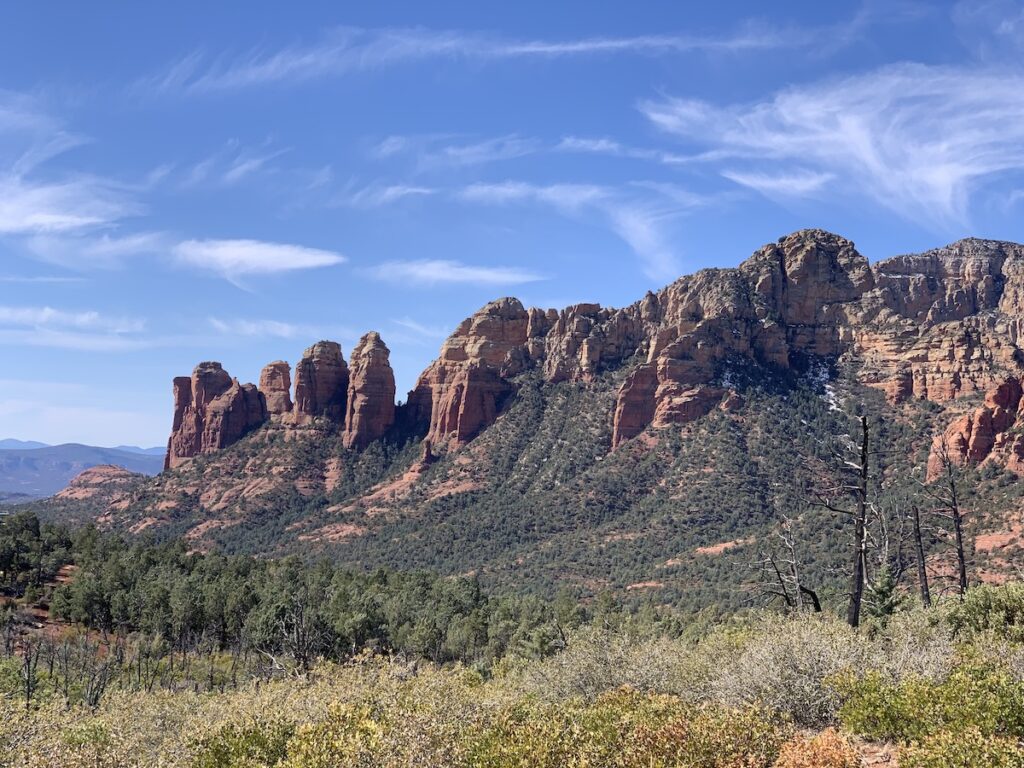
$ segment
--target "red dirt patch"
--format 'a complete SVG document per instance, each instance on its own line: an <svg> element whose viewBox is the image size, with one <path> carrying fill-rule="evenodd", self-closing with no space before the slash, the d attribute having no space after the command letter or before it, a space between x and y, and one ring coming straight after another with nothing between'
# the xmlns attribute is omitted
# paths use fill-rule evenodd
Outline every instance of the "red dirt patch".
<svg viewBox="0 0 1024 768"><path fill-rule="evenodd" d="M696 548L694 553L705 555L718 555L728 550L740 547L753 542L753 538L742 538L711 545ZM670 561L665 564L668 565Z"/></svg>
<svg viewBox="0 0 1024 768"><path fill-rule="evenodd" d="M634 583L627 586L625 590L629 591L645 589L659 589L665 586L663 582L650 580L652 581L647 581Z"/></svg>
<svg viewBox="0 0 1024 768"><path fill-rule="evenodd" d="M334 542L343 541L347 539L360 536L366 533L366 528L355 524L347 523L332 523L324 526L308 534L302 534L297 537L299 541L329 541Z"/></svg>

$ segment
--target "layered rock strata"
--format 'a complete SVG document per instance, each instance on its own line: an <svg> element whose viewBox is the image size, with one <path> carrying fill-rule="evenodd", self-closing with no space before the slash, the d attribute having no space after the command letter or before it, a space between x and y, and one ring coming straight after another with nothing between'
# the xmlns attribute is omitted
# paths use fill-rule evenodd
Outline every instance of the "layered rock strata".
<svg viewBox="0 0 1024 768"><path fill-rule="evenodd" d="M349 379L344 427L344 444L348 447L362 448L383 436L393 425L395 418L395 400L396 388L394 376L389 360L390 352L378 333L372 332L362 337L352 354L349 366Z"/></svg>
<svg viewBox="0 0 1024 768"><path fill-rule="evenodd" d="M870 265L849 240L821 230L802 230L761 248L736 268L700 270L620 310L580 303L560 311L524 308L517 299L506 298L490 303L464 321L443 344L438 359L421 374L399 417L388 397L393 381L386 348L375 334L365 336L348 367L336 342L320 342L309 349L296 367L294 401L288 411L286 364L272 363L260 378L269 413L283 422L302 426L322 417L343 426L346 443L359 448L380 437L395 420L423 434L440 450L464 444L492 424L516 389L516 377L531 369L550 382L588 382L608 372L625 369L611 421L615 447L647 430L688 422L735 401L730 372L738 364L802 371L815 360L841 365L865 384L881 389L893 403L917 397L944 404L1024 375L1018 337L1024 317L1024 246L972 238L922 254L898 256ZM180 456L210 446L194 433L201 430L176 404L174 437Z"/></svg>
<svg viewBox="0 0 1024 768"><path fill-rule="evenodd" d="M165 460L165 468L172 468L197 455L216 451L231 445L268 418L266 402L262 393L252 384L241 384L230 376L217 362L202 362L194 370L191 377L176 377L173 382L174 410L171 435Z"/></svg>

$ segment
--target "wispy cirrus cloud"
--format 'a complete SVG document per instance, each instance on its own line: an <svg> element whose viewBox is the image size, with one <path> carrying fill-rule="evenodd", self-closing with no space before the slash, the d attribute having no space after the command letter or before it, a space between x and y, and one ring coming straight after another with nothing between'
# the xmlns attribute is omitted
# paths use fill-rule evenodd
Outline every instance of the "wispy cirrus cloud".
<svg viewBox="0 0 1024 768"><path fill-rule="evenodd" d="M138 318L111 316L94 310L80 311L63 310L47 306L0 306L0 345L33 346L102 352L113 351L127 351L148 346L147 340L140 335L146 328L145 320Z"/></svg>
<svg viewBox="0 0 1024 768"><path fill-rule="evenodd" d="M901 63L850 77L784 89L765 101L721 107L705 101L673 98L641 103L640 109L655 125L674 137L713 149L724 161L720 171L728 178L772 197L800 195L806 197L865 196L907 218L932 226L947 227L967 222L972 193L1004 173L1024 171L1024 74L1016 70L941 67Z"/></svg>
<svg viewBox="0 0 1024 768"><path fill-rule="evenodd" d="M450 329L444 326L434 326L421 323L410 318L402 318L392 320L393 324L424 338L429 339L442 339L447 338L450 334Z"/></svg>
<svg viewBox="0 0 1024 768"><path fill-rule="evenodd" d="M141 332L145 327L145 322L137 318L112 317L96 311L69 311L57 309L48 306L32 307L4 306L0 305L0 325L15 326L69 328L84 330L97 330L118 333Z"/></svg>
<svg viewBox="0 0 1024 768"><path fill-rule="evenodd" d="M357 208L376 208L392 204L406 198L420 198L435 195L439 191L435 188L413 184L393 184L389 185L373 184L341 195L335 198L334 203L341 206Z"/></svg>
<svg viewBox="0 0 1024 768"><path fill-rule="evenodd" d="M530 201L538 202L558 208L571 211L608 199L610 193L608 188L597 185L572 183L560 183L544 185L511 180L497 183L477 183L469 185L457 193L461 199L473 202L495 204L505 204Z"/></svg>
<svg viewBox="0 0 1024 768"><path fill-rule="evenodd" d="M652 54L663 53L750 51L779 47L784 43L774 36L742 32L732 37L710 38L659 35L613 38L590 38L560 41L509 41L472 33L418 29L363 29L347 27L334 30L316 43L286 47L273 51L256 50L229 60L214 59L196 50L173 64L164 72L136 83L136 89L142 91L206 93L264 85L302 82L430 59L468 59L491 60L519 58L552 58L569 56L632 53Z"/></svg>
<svg viewBox="0 0 1024 768"><path fill-rule="evenodd" d="M88 140L65 129L60 120L50 115L36 99L7 91L0 91L0 236L20 236L41 233L64 233L105 226L142 212L142 207L133 199L127 187L112 180L87 174L39 174L40 166Z"/></svg>
<svg viewBox="0 0 1024 768"><path fill-rule="evenodd" d="M824 187L837 177L831 172L802 171L798 169L790 173L782 174L775 174L726 170L721 172L724 177L738 184L755 190L769 197L805 197L815 195L822 191Z"/></svg>
<svg viewBox="0 0 1024 768"><path fill-rule="evenodd" d="M365 271L374 279L396 283L411 283L421 285L454 284L469 284L485 286L503 286L516 285L543 280L543 276L532 271L510 266L468 265L456 260L438 259L388 261Z"/></svg>
<svg viewBox="0 0 1024 768"><path fill-rule="evenodd" d="M705 156L688 156L665 150L630 146L609 137L591 137L565 136L553 148L553 152L591 154L655 162L670 165L683 165L706 160Z"/></svg>
<svg viewBox="0 0 1024 768"><path fill-rule="evenodd" d="M97 235L90 233L62 235L36 235L28 238L23 242L27 251L38 260L74 269L112 269L120 266L129 258L165 252L171 245L171 239L163 232L141 232L128 235L120 236L103 233Z"/></svg>
<svg viewBox="0 0 1024 768"><path fill-rule="evenodd" d="M223 147L200 160L184 167L179 178L179 185L186 188L208 184L226 186L232 186L260 172L269 172L275 170L273 161L291 151L288 147L273 149L266 143L257 147L246 147L234 139L227 142Z"/></svg>
<svg viewBox="0 0 1024 768"><path fill-rule="evenodd" d="M512 134L483 138L454 134L425 134L427 135L388 136L369 149L370 157L377 160L386 160L402 156L411 157L417 171L428 171L475 166L515 159L550 150L549 146L539 139Z"/></svg>
<svg viewBox="0 0 1024 768"><path fill-rule="evenodd" d="M719 35L657 34L588 37L564 39L513 39L477 32L412 28L377 28L342 27L331 30L314 42L286 46L275 50L255 49L234 57L194 50L171 65L165 70L135 83L134 90L140 93L170 93L205 94L262 86L298 83L432 60L466 61L545 60L587 56L675 56L691 54L730 55L781 49L832 52L862 38L873 25L898 21L909 15L904 7L891 4L880 10L865 6L847 19L827 27L780 26L756 19L747 20L731 32Z"/></svg>
<svg viewBox="0 0 1024 768"><path fill-rule="evenodd" d="M70 177L57 182L43 181L0 171L0 235L18 235L68 232L109 225L121 219L139 214L143 208L131 199L123 189L107 180L91 177Z"/></svg>
<svg viewBox="0 0 1024 768"><path fill-rule="evenodd" d="M342 327L328 328L306 324L281 321L270 319L254 319L210 317L208 321L211 328L219 334L233 338L240 337L293 339L297 338L306 339L331 337L336 338L350 338L356 335L351 329Z"/></svg>
<svg viewBox="0 0 1024 768"><path fill-rule="evenodd" d="M680 274L681 260L672 242L671 232L673 224L679 216L707 203L708 199L669 183L636 183L620 187L569 183L542 185L519 181L507 181L499 183L480 183L467 186L457 194L464 201L495 205L532 203L551 207L561 214L576 217L595 216L617 236L627 244L640 260L645 274L653 279L673 279Z"/></svg>
<svg viewBox="0 0 1024 768"><path fill-rule="evenodd" d="M336 252L296 245L245 239L209 239L205 240L187 240L174 246L171 252L179 263L193 267L212 271L230 280L256 275L268 275L300 270L333 266L345 262L347 258Z"/></svg>

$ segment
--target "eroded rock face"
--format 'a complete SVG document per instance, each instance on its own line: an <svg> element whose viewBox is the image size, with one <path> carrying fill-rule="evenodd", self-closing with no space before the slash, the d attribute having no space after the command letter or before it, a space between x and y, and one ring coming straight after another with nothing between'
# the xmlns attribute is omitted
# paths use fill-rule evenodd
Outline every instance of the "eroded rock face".
<svg viewBox="0 0 1024 768"><path fill-rule="evenodd" d="M295 376L295 393L292 417L295 424L308 424L318 417L322 417L339 422L343 421L349 380L349 372L338 343L331 341L320 341L306 350L296 367Z"/></svg>
<svg viewBox="0 0 1024 768"><path fill-rule="evenodd" d="M984 404L972 412L956 418L933 442L927 466L927 480L932 481L944 474L947 459L954 466L992 462L1024 475L1024 442L1021 435L1010 431L1022 417L1022 382L1014 377L1000 383L987 393Z"/></svg>
<svg viewBox="0 0 1024 768"><path fill-rule="evenodd" d="M261 371L258 388L263 394L266 400L268 413L275 417L292 412L290 365L284 361L275 361L265 366Z"/></svg>
<svg viewBox="0 0 1024 768"><path fill-rule="evenodd" d="M820 230L801 230L759 249L736 269L706 269L685 277L627 307L615 310L588 303L560 310L528 309L511 297L490 303L464 321L443 344L438 359L421 374L402 411L402 425L421 430L439 448L462 445L492 423L516 388L516 377L531 369L550 382L588 382L610 371L627 369L612 413L614 446L648 430L695 420L717 407L732 410L740 400L729 382L736 365L801 370L817 360L841 364L865 384L881 389L893 403L916 397L943 404L1024 376L1024 358L1017 342L1024 319L1024 246L970 238L923 254L896 256L871 266L848 239ZM308 349L296 369L294 404L282 422L303 426L322 416L345 426L346 443L361 447L379 437L396 416L387 396L393 378L382 341L365 337L353 357L351 376L336 342L321 342ZM952 426L969 460L998 449L1009 409L1002 405ZM195 390L227 390L224 378L211 375L210 383L176 380L175 434L182 456L201 449L206 439L187 411ZM272 415L287 414L287 366L278 362L265 369L260 384Z"/></svg>
<svg viewBox="0 0 1024 768"><path fill-rule="evenodd" d="M396 389L394 375L389 360L389 351L378 333L372 332L363 336L351 355L345 422L344 444L348 447L362 448L383 436L395 421L395 399Z"/></svg>
<svg viewBox="0 0 1024 768"><path fill-rule="evenodd" d="M268 415L264 397L253 384L241 385L229 376L217 362L203 362L196 367L191 377L178 377L174 379L174 415L164 468L173 468L200 454L216 451L231 445L253 429L266 421Z"/></svg>
<svg viewBox="0 0 1024 768"><path fill-rule="evenodd" d="M532 318L518 300L507 298L490 303L465 321L443 344L440 357L420 377L415 388L409 395L408 406L413 421L427 425L427 438L434 443L463 444L495 420L503 400L514 390L509 378L523 371L529 363L527 341ZM534 315L534 332L539 333L548 316Z"/></svg>
<svg viewBox="0 0 1024 768"><path fill-rule="evenodd" d="M595 304L578 304L561 311L523 308L516 300L505 299L487 306L464 322L443 347L440 358L421 376L409 404L437 444L450 440L461 443L486 426L514 388L509 379L531 366L538 366L548 381L588 381L608 370L636 365L622 384L613 417L613 443L617 445L648 428L687 422L712 410L729 392L722 380L731 365L743 361L785 369L802 366L816 358L851 364L863 383L882 389L893 402L916 397L942 403L991 387L1007 370L1024 373L1016 341L1024 309L1024 247L1012 244L968 239L925 254L894 257L872 267L850 241L821 230L802 230L763 247L736 269L707 269L686 277L626 308L612 311Z"/></svg>

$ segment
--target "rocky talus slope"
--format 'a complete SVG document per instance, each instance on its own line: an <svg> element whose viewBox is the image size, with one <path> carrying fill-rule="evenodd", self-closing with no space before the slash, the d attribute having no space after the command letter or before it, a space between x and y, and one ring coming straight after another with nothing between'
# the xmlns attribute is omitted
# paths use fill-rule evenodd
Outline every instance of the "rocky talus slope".
<svg viewBox="0 0 1024 768"><path fill-rule="evenodd" d="M176 378L167 473L153 481L140 481L135 499L120 498L111 517L186 533L202 546L273 549L302 540L366 565L389 559L435 567L501 570L509 552L435 551L421 557L416 546L447 547L433 533L460 519L466 524L452 536L470 535L473 509L493 526L507 526L531 548L513 558L558 560L536 548L555 548L584 561L627 551L663 523L665 499L686 506L690 534L671 532L667 550L640 556L636 584L661 583L663 575L703 547L721 553L745 546L786 498L779 481L795 481L802 467L778 455L814 433L836 428L836 397L870 406L891 432L906 431L906 451L934 476L937 446L946 445L954 462L1024 473L1024 440L1019 435L1024 361L1017 340L1024 312L1024 246L969 238L932 251L869 262L850 241L822 230L802 230L763 247L734 269L702 269L620 310L580 303L561 310L528 308L512 297L491 302L459 325L398 407L388 349L376 332L363 337L347 362L336 342L322 341L307 349L293 371L281 360L266 366L257 385L238 383L216 363L201 363L190 377ZM729 488L742 521L706 505ZM619 493L614 512L593 512L609 506L597 493ZM1019 511L1014 500L1003 500L1011 529ZM782 414L805 426L791 435ZM698 465L716 489L703 491ZM545 513L561 520L546 531Z"/></svg>

